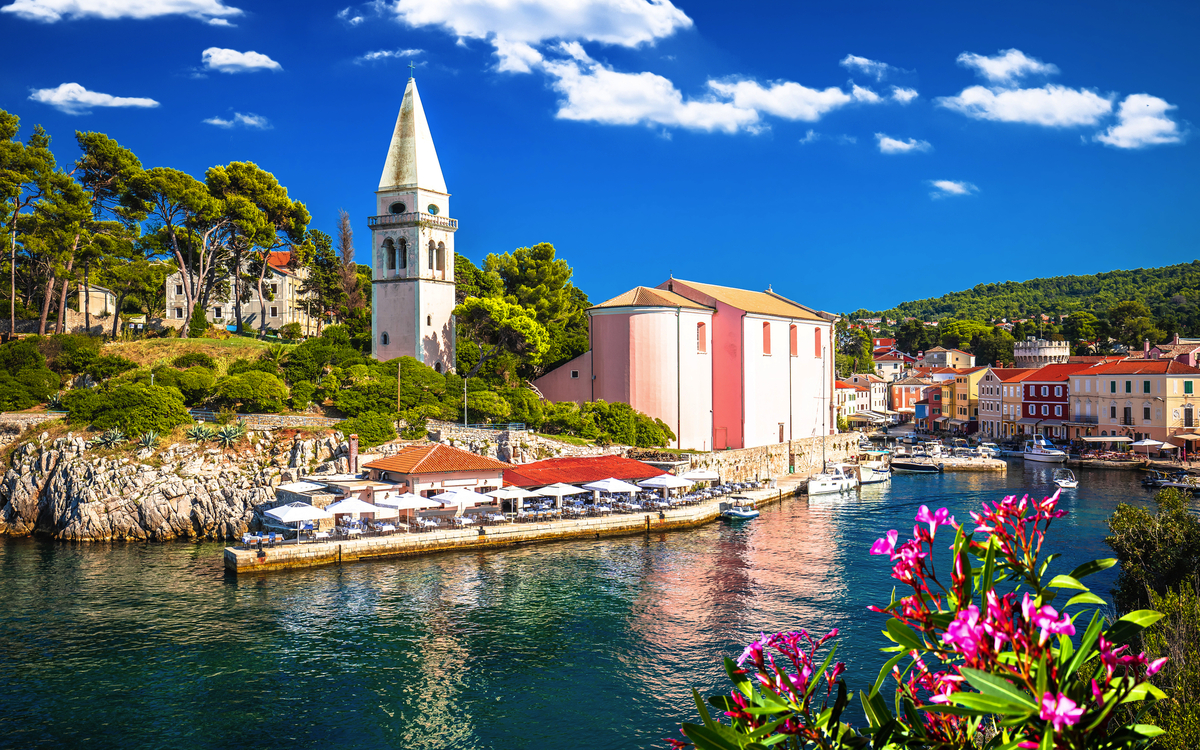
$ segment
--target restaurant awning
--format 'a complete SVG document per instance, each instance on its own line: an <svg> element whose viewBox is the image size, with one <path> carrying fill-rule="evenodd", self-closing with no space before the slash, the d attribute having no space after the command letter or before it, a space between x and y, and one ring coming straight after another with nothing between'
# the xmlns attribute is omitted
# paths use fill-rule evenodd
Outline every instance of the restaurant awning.
<svg viewBox="0 0 1200 750"><path fill-rule="evenodd" d="M1114 435L1112 436L1087 436L1082 438L1083 441L1088 442L1132 442L1132 438L1128 436L1120 436Z"/></svg>
<svg viewBox="0 0 1200 750"><path fill-rule="evenodd" d="M1186 434L1179 434L1171 436L1172 438L1186 441L1191 442L1196 441L1200 441L1200 433L1188 433Z"/></svg>
<svg viewBox="0 0 1200 750"><path fill-rule="evenodd" d="M954 419L950 419L949 424L956 426L964 425L968 423L968 420Z"/></svg>
<svg viewBox="0 0 1200 750"><path fill-rule="evenodd" d="M873 417L864 412L861 412L852 414L847 417L847 421L864 421L866 422L875 421L876 417Z"/></svg>
<svg viewBox="0 0 1200 750"><path fill-rule="evenodd" d="M902 407L897 410L897 413L915 413L915 408L911 407Z"/></svg>
<svg viewBox="0 0 1200 750"><path fill-rule="evenodd" d="M1016 421L1018 424L1022 424L1035 425L1040 423L1045 420L1038 418L1022 418Z"/></svg>

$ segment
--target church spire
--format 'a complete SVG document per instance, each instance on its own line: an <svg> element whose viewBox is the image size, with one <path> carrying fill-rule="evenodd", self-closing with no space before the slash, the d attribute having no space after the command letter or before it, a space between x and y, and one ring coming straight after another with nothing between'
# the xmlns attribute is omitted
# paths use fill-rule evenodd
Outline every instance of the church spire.
<svg viewBox="0 0 1200 750"><path fill-rule="evenodd" d="M423 109L414 78L409 78L379 184L379 190L403 187L418 187L441 193L448 193L428 124Z"/></svg>

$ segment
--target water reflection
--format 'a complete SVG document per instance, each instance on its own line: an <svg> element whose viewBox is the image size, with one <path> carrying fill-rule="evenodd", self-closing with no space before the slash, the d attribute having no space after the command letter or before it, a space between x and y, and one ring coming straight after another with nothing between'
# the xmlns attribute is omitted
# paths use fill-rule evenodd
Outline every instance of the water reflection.
<svg viewBox="0 0 1200 750"><path fill-rule="evenodd" d="M715 524L693 531L349 565L261 577L225 578L217 545L65 545L25 540L0 541L0 745L28 747L225 747L454 748L518 748L565 745L598 748L657 748L680 720L691 716L690 688L712 693L726 682L719 661L762 631L802 627L818 632L839 627L852 688L873 680L880 660L882 618L863 609L890 596L888 562L865 554L872 541L890 528L908 530L919 504L946 505L961 519L981 502L1028 489L1040 495L1052 491L1052 467L1013 463L1009 475L969 474L900 477L851 495L784 501L746 525ZM1104 553L1104 520L1121 499L1148 500L1132 474L1081 471L1081 488L1062 496L1071 516L1056 523L1052 538L1063 570ZM1116 573L1110 570L1092 580L1105 593Z"/></svg>

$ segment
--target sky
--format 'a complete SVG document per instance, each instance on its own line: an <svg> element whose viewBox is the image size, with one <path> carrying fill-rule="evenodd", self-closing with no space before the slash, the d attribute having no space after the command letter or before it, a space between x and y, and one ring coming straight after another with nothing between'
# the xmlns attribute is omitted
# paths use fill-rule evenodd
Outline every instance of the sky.
<svg viewBox="0 0 1200 750"><path fill-rule="evenodd" d="M669 276L775 292L830 311L876 310L989 282L1182 263L1200 258L1200 167L1194 122L1200 122L1200 68L1194 57L1200 2L827 3L636 0L381 0L364 4L230 0L0 0L0 107L21 116L24 137L37 122L47 127L60 163L76 159L73 131L103 131L137 154L145 166L169 166L201 177L209 166L247 159L272 172L313 214L311 227L332 233L340 208L353 216L360 263L369 259L368 217L410 68L416 78L459 224L455 249L478 263L488 254L550 241L575 270L574 282L597 303L637 285L656 286Z"/></svg>

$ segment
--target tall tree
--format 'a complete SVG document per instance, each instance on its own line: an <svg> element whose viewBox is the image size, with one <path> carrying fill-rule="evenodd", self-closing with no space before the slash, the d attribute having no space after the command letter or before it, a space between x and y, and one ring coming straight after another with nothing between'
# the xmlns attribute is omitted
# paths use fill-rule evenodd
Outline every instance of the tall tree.
<svg viewBox="0 0 1200 750"><path fill-rule="evenodd" d="M353 244L353 226L348 212L343 209L339 211L337 231L337 247L341 265L340 270L340 277L345 313L347 317L364 309L366 305L359 276L359 270L354 258L355 252Z"/></svg>
<svg viewBox="0 0 1200 750"><path fill-rule="evenodd" d="M36 126L28 144L15 140L19 129L19 117L0 109L0 219L7 225L9 237L9 333L15 333L17 296L17 250L18 224L23 212L35 206L45 195L48 181L55 169L55 160L49 149L49 138L41 126Z"/></svg>
<svg viewBox="0 0 1200 750"><path fill-rule="evenodd" d="M315 319L317 326L316 335L320 335L322 325L326 315L339 309L345 298L341 274L342 265L333 248L331 236L323 232L309 229L307 242L313 249L307 268L307 274L301 285L302 302L309 320Z"/></svg>
<svg viewBox="0 0 1200 750"><path fill-rule="evenodd" d="M459 332L480 345L480 357L465 377L472 378L478 374L483 365L505 353L516 355L535 367L539 365L549 346L548 336L545 329L525 307L500 299L469 298L454 309L456 325Z"/></svg>

